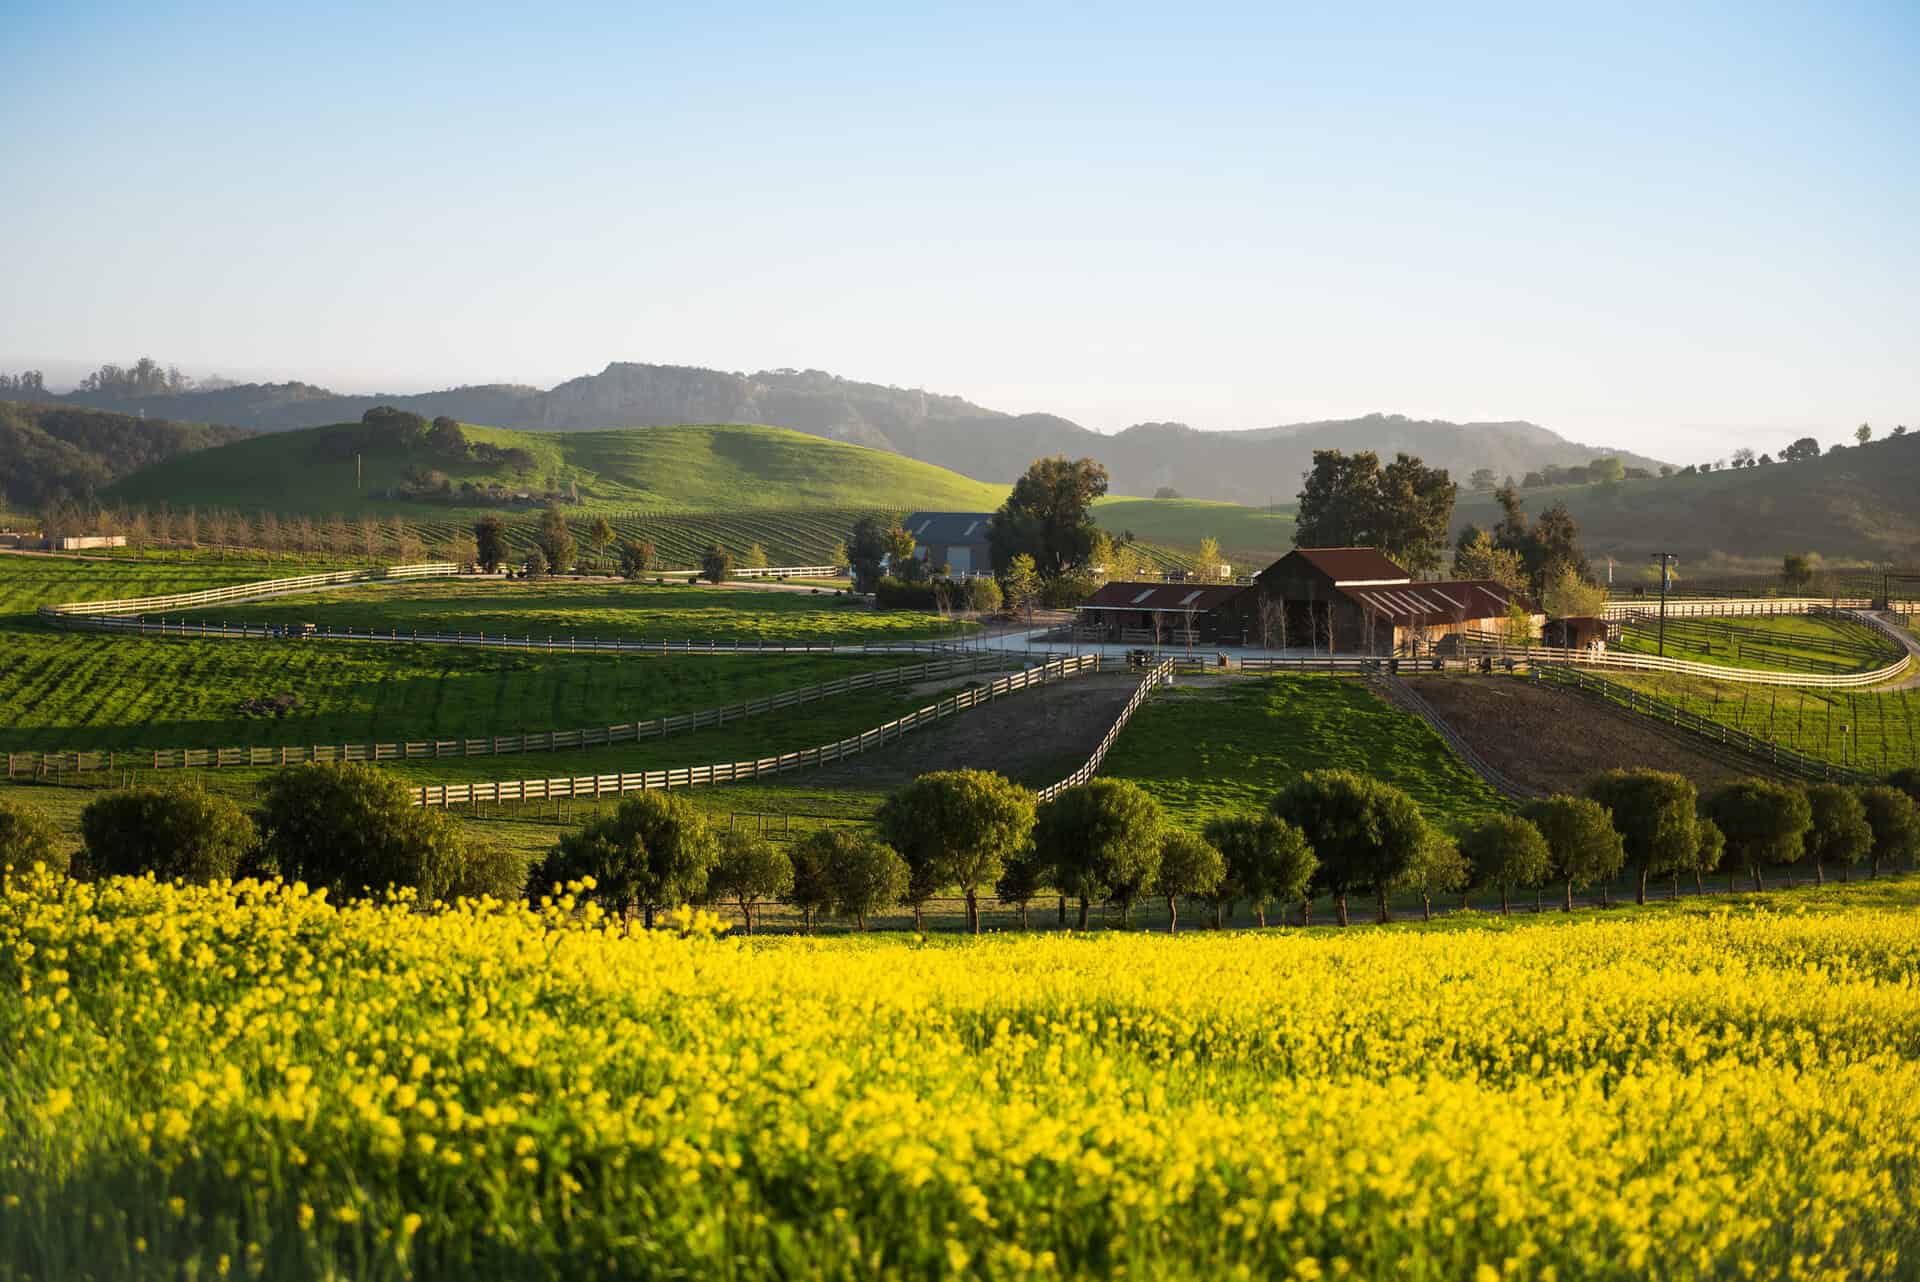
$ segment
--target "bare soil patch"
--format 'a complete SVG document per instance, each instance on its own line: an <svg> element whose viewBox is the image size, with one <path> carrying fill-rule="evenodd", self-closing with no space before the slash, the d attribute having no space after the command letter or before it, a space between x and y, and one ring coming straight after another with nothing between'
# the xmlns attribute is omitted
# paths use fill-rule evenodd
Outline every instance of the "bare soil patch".
<svg viewBox="0 0 1920 1282"><path fill-rule="evenodd" d="M1508 677L1428 677L1411 678L1408 682L1494 767L1518 782L1553 791L1576 791L1595 774L1610 769L1642 766L1684 774L1706 791L1742 774L1765 773L1759 764L1744 769L1687 742L1682 732L1665 730L1632 715L1528 679Z"/></svg>
<svg viewBox="0 0 1920 1282"><path fill-rule="evenodd" d="M826 767L809 777L809 784L889 788L931 771L966 768L992 769L1028 786L1042 786L1077 768L1095 749L1139 683L1139 677L1123 673L1099 674L1072 678L1031 691L1015 693L905 737L881 750Z"/></svg>

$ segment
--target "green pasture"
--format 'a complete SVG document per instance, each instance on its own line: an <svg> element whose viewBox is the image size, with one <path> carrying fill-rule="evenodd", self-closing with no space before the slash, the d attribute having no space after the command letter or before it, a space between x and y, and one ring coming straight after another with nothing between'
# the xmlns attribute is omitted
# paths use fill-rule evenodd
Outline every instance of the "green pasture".
<svg viewBox="0 0 1920 1282"><path fill-rule="evenodd" d="M1608 674L1608 678L1652 694L1702 716L1814 758L1875 774L1920 764L1920 690L1871 687L1860 690L1828 690L1713 681L1648 674Z"/></svg>
<svg viewBox="0 0 1920 1282"><path fill-rule="evenodd" d="M1288 781L1311 769L1343 768L1369 775L1407 791L1433 823L1455 833L1503 807L1501 799L1454 755L1426 724L1385 702L1357 678L1284 675L1173 689L1156 694L1138 710L1105 762L1102 774L1134 780L1154 794L1174 817L1197 826L1217 813L1262 809Z"/></svg>
<svg viewBox="0 0 1920 1282"><path fill-rule="evenodd" d="M764 641L768 643L853 644L954 636L971 627L920 612L880 610L822 588L819 593L745 588L642 584L611 580L512 580L468 578L361 584L295 597L283 597L186 613L184 617L216 623L311 623L335 630L397 630L400 634L457 631L534 638L534 645L577 639Z"/></svg>
<svg viewBox="0 0 1920 1282"><path fill-rule="evenodd" d="M1901 649L1872 628L1849 620L1809 616L1668 619L1664 649L1665 657L1743 669L1840 673L1871 670L1899 658ZM1656 622L1626 631L1616 648L1633 654L1659 654Z"/></svg>
<svg viewBox="0 0 1920 1282"><path fill-rule="evenodd" d="M1291 549L1295 522L1294 505L1290 497L1272 510L1232 503L1192 499L1151 499L1116 496L1100 499L1092 511L1099 526L1117 539L1128 531L1147 544L1176 547L1190 553L1206 536L1216 539L1237 573L1256 573Z"/></svg>

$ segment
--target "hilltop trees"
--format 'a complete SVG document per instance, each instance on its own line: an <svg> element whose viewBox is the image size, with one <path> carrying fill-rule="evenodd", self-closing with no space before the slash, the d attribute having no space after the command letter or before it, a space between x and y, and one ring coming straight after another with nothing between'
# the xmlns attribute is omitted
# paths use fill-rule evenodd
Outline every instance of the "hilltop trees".
<svg viewBox="0 0 1920 1282"><path fill-rule="evenodd" d="M1003 576L1018 555L1030 555L1040 576L1050 581L1064 572L1085 564L1094 547L1097 530L1091 514L1093 501L1108 493L1107 469L1090 459L1071 461L1062 456L1035 460L1015 483L1008 499L988 522L987 537L996 574Z"/></svg>
<svg viewBox="0 0 1920 1282"><path fill-rule="evenodd" d="M1637 871L1636 903L1645 904L1648 876L1688 868L1697 853L1696 817L1697 791L1693 783L1682 775L1646 769L1610 770L1588 783L1588 796L1609 811L1614 826L1620 834L1627 862Z"/></svg>
<svg viewBox="0 0 1920 1282"><path fill-rule="evenodd" d="M1384 554L1418 574L1438 568L1458 489L1445 469L1427 468L1419 458L1402 453L1383 469L1375 452L1362 450L1350 455L1335 448L1313 452L1313 465L1298 496L1299 503L1294 540L1297 547L1378 545Z"/></svg>
<svg viewBox="0 0 1920 1282"><path fill-rule="evenodd" d="M992 886L1004 871L1007 861L1027 844L1035 822L1034 794L995 773L979 770L954 770L924 774L886 799L875 819L883 836L907 861L917 881L932 885L957 885L966 899L969 930L980 933L978 893L982 886Z"/></svg>

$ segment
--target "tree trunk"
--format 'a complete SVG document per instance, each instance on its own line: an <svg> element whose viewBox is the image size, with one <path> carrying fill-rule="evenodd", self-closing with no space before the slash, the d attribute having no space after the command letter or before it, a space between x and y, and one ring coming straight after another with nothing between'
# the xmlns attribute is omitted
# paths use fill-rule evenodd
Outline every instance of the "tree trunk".
<svg viewBox="0 0 1920 1282"><path fill-rule="evenodd" d="M1432 921L1431 910L1431 898L1427 895L1422 895L1423 921Z"/></svg>
<svg viewBox="0 0 1920 1282"><path fill-rule="evenodd" d="M1610 883L1603 881L1601 890L1602 906L1606 908L1611 908L1611 902Z"/></svg>
<svg viewBox="0 0 1920 1282"><path fill-rule="evenodd" d="M1636 904L1643 905L1647 902L1646 893L1649 869L1644 865L1639 869L1637 883Z"/></svg>
<svg viewBox="0 0 1920 1282"><path fill-rule="evenodd" d="M1378 913L1378 921L1383 924L1391 921L1391 915L1388 903L1387 891L1383 883L1376 888Z"/></svg>
<svg viewBox="0 0 1920 1282"><path fill-rule="evenodd" d="M1794 864L1790 863L1786 866L1786 880L1789 888L1795 887L1797 883Z"/></svg>
<svg viewBox="0 0 1920 1282"><path fill-rule="evenodd" d="M857 915L858 928L860 932L865 933L867 929L866 920L866 914L863 912Z"/></svg>
<svg viewBox="0 0 1920 1282"><path fill-rule="evenodd" d="M1176 897L1169 895L1167 899L1169 914L1169 934L1177 933L1177 914Z"/></svg>
<svg viewBox="0 0 1920 1282"><path fill-rule="evenodd" d="M1824 880L1823 865L1821 860L1816 859L1812 862L1815 874L1815 886L1824 885Z"/></svg>
<svg viewBox="0 0 1920 1282"><path fill-rule="evenodd" d="M1508 890L1507 886L1503 883L1500 888L1501 894L1501 912L1503 916L1510 916L1510 911Z"/></svg>
<svg viewBox="0 0 1920 1282"><path fill-rule="evenodd" d="M1469 911L1470 907L1470 890L1463 889L1461 893L1460 910L1463 913Z"/></svg>
<svg viewBox="0 0 1920 1282"><path fill-rule="evenodd" d="M1079 901L1078 920L1078 929L1084 933L1088 928L1090 901L1086 896L1081 896Z"/></svg>
<svg viewBox="0 0 1920 1282"><path fill-rule="evenodd" d="M1735 892L1737 884L1736 880L1737 876L1737 872L1736 868L1730 866L1728 870L1728 880L1727 893L1731 894Z"/></svg>
<svg viewBox="0 0 1920 1282"><path fill-rule="evenodd" d="M913 906L913 916L916 933L924 934L923 912L924 904L917 902ZM861 928L864 930L864 923Z"/></svg>
<svg viewBox="0 0 1920 1282"><path fill-rule="evenodd" d="M1223 901L1215 901L1214 906L1214 928L1218 930L1225 928L1225 906Z"/></svg>
<svg viewBox="0 0 1920 1282"><path fill-rule="evenodd" d="M1258 923L1261 928L1265 928L1267 924L1265 909L1265 904L1262 903L1256 906L1256 912Z"/></svg>
<svg viewBox="0 0 1920 1282"><path fill-rule="evenodd" d="M803 922L805 934L811 937L814 933L814 914L811 909L803 910Z"/></svg>
<svg viewBox="0 0 1920 1282"><path fill-rule="evenodd" d="M1021 910L1021 928L1024 933L1029 929L1029 906L1027 902L1023 901L1020 906Z"/></svg>
<svg viewBox="0 0 1920 1282"><path fill-rule="evenodd" d="M1758 863L1754 863L1751 867L1753 886L1756 891L1761 891L1765 889L1762 877L1761 869Z"/></svg>
<svg viewBox="0 0 1920 1282"><path fill-rule="evenodd" d="M1542 887L1537 885L1535 888L1535 911L1537 915L1543 911L1543 891Z"/></svg>
<svg viewBox="0 0 1920 1282"><path fill-rule="evenodd" d="M742 900L740 905L745 925L745 932L748 936L752 936L754 932L754 927L751 907L746 901Z"/></svg>
<svg viewBox="0 0 1920 1282"><path fill-rule="evenodd" d="M1670 901L1677 899L1679 882L1678 872L1676 871L1670 875L1670 893L1669 897Z"/></svg>
<svg viewBox="0 0 1920 1282"><path fill-rule="evenodd" d="M1563 911L1570 912L1573 910L1573 881L1569 879L1565 884L1565 895Z"/></svg>
<svg viewBox="0 0 1920 1282"><path fill-rule="evenodd" d="M1301 924L1303 928L1310 927L1312 923L1312 915L1313 901L1310 897L1302 899L1301 908Z"/></svg>
<svg viewBox="0 0 1920 1282"><path fill-rule="evenodd" d="M977 900L977 892L972 888L968 888L966 892L967 909L970 933L977 935L981 933L980 917Z"/></svg>
<svg viewBox="0 0 1920 1282"><path fill-rule="evenodd" d="M1344 892L1335 896L1338 923L1344 928L1349 924L1346 899Z"/></svg>
<svg viewBox="0 0 1920 1282"><path fill-rule="evenodd" d="M1704 888L1702 874L1697 867L1694 871L1694 875L1696 886L1696 895L1704 895Z"/></svg>
<svg viewBox="0 0 1920 1282"><path fill-rule="evenodd" d="M1064 927L1067 922L1067 900L1066 896L1062 895L1058 897L1058 925Z"/></svg>
<svg viewBox="0 0 1920 1282"><path fill-rule="evenodd" d="M643 908L644 918L643 925L646 930L651 931L654 927L655 908L650 902Z"/></svg>
<svg viewBox="0 0 1920 1282"><path fill-rule="evenodd" d="M1850 868L1849 864L1843 862L1839 871L1839 878L1842 883L1846 883L1850 881Z"/></svg>

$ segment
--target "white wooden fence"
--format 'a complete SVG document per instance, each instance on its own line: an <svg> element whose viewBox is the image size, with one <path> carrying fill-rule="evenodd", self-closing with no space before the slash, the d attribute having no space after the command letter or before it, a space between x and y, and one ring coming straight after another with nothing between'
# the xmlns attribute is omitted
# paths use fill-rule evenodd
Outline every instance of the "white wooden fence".
<svg viewBox="0 0 1920 1282"><path fill-rule="evenodd" d="M1057 660L1004 677L982 687L965 691L854 736L814 748L748 761L677 767L658 770L543 779L527 779L456 784L431 784L411 790L415 805L442 807L487 802L513 802L609 796L628 792L740 782L797 770L814 768L868 752L919 728L1009 694L1099 669L1099 656L1090 655Z"/></svg>
<svg viewBox="0 0 1920 1282"><path fill-rule="evenodd" d="M141 614L150 611L197 608L222 603L244 601L350 583L440 577L459 574L460 567L453 563L427 563L332 572L282 579L262 580L193 592L153 597L58 604L39 607L39 614L57 623L77 619Z"/></svg>
<svg viewBox="0 0 1920 1282"><path fill-rule="evenodd" d="M1170 683L1175 666L1175 659L1166 659L1151 669L1135 691L1086 763L1064 779L1038 790L1037 799L1043 805L1067 789L1086 783L1094 777L1114 743L1135 712L1156 688Z"/></svg>

